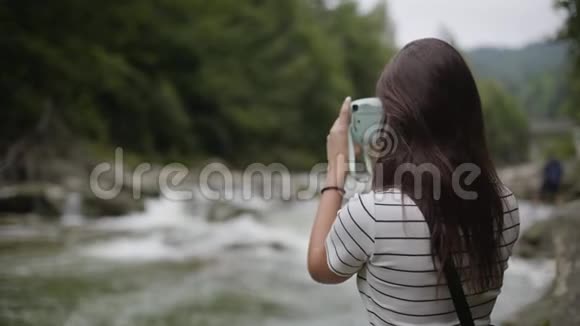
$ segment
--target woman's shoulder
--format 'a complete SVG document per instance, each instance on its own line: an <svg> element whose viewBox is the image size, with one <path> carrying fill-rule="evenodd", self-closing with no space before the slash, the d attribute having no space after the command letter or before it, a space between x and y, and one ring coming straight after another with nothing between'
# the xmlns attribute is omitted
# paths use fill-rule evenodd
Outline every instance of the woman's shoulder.
<svg viewBox="0 0 580 326"><path fill-rule="evenodd" d="M413 204L413 200L408 196L396 188L392 188L384 190L372 190L368 192L357 194L364 202L372 203L380 206L385 205L404 206L409 206Z"/></svg>
<svg viewBox="0 0 580 326"><path fill-rule="evenodd" d="M372 190L368 192L356 194L352 197L368 206L376 207L377 206L409 206L413 204L413 201L399 190L394 188L390 189L379 191Z"/></svg>
<svg viewBox="0 0 580 326"><path fill-rule="evenodd" d="M513 191L506 186L507 185L502 184L501 186L500 184L499 194L504 206L504 212L513 211L517 210L518 208L518 202L516 196Z"/></svg>
<svg viewBox="0 0 580 326"><path fill-rule="evenodd" d="M408 213L412 213L412 211L418 209L413 200L396 188L379 191L372 191L356 194L349 200L349 205L353 205L354 209L361 208L364 213L373 217L374 221L381 221L385 219L390 220L395 220L404 214L403 209Z"/></svg>
<svg viewBox="0 0 580 326"><path fill-rule="evenodd" d="M519 232L520 219L518 202L515 194L507 186L503 185L501 187L500 196L503 206L504 221L503 222L504 227L504 231L513 230L513 232L516 232L516 239Z"/></svg>
<svg viewBox="0 0 580 326"><path fill-rule="evenodd" d="M361 216L375 220L374 214L375 212L375 199L372 191L370 192L358 193L354 193L347 201L346 205L342 209L352 216Z"/></svg>

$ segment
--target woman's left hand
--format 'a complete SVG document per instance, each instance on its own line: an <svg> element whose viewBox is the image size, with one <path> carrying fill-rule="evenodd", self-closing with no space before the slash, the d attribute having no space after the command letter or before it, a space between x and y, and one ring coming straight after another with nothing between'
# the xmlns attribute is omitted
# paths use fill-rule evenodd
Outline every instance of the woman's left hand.
<svg viewBox="0 0 580 326"><path fill-rule="evenodd" d="M333 177L334 186L341 186L348 170L348 136L351 114L350 110L351 98L347 97L342 104L338 118L335 121L327 137L327 149L328 171L329 177Z"/></svg>

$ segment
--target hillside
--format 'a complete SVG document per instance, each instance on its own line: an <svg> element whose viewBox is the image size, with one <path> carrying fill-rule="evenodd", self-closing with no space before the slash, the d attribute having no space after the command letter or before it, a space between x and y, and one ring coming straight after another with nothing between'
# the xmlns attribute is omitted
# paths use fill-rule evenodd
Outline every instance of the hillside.
<svg viewBox="0 0 580 326"><path fill-rule="evenodd" d="M533 44L517 49L491 48L480 48L472 50L466 52L466 57L475 74L478 79L490 79L501 83L508 91L516 96L524 110L531 115L541 117L551 117L559 115L566 93L566 80L568 48L567 44L562 42L542 42Z"/></svg>

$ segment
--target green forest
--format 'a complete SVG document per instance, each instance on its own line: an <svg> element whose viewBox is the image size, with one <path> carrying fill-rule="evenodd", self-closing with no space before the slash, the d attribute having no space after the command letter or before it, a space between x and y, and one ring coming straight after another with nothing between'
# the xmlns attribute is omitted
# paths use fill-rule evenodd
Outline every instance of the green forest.
<svg viewBox="0 0 580 326"><path fill-rule="evenodd" d="M556 2L558 7L566 11L567 15L567 20L561 31L559 36L561 39L568 40L570 44L570 67L569 72L564 74L567 92L567 97L563 105L563 110L566 114L574 119L577 123L580 122L580 20L578 16L578 11L580 8L580 0L559 0Z"/></svg>
<svg viewBox="0 0 580 326"><path fill-rule="evenodd" d="M374 95L375 82L382 68L397 50L393 37L395 28L389 17L387 1L381 1L373 10L362 12L355 1L341 1L330 7L322 0L254 0L250 1L158 0L100 1L97 10L91 0L57 0L39 5L34 0L4 1L0 9L0 27L5 34L0 41L2 69L0 80L0 143L1 171L5 179L31 179L40 162L73 159L90 162L112 156L116 147L122 147L130 157L161 162L176 160L194 164L210 159L221 159L236 168L252 162L281 162L294 169L307 169L324 158L324 139L341 101L347 94L354 98ZM568 46L556 48L559 57L549 55L555 63L526 75L516 66L514 80L498 74L482 74L482 55L464 52L476 72L484 106L489 140L494 155L500 164L517 163L526 160L530 113L549 116L556 112L574 112L572 102L562 103L560 95L569 91L559 77L568 52ZM577 23L574 17L561 37L578 39ZM574 2L562 1L561 6L575 10ZM520 55L528 55L538 49L532 48ZM522 61L515 57L505 63Z"/></svg>

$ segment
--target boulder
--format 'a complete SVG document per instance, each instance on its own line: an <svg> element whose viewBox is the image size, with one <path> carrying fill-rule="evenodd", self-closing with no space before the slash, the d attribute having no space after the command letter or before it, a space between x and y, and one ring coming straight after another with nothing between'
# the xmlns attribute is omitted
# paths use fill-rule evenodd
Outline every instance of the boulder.
<svg viewBox="0 0 580 326"><path fill-rule="evenodd" d="M551 288L541 300L526 307L510 321L505 322L504 325L524 325L528 326L541 325L580 325L580 280L580 239L577 234L580 229L580 201L575 201L564 206L557 211L553 221L550 225L548 233L552 239L552 254L555 258L556 264L556 276Z"/></svg>
<svg viewBox="0 0 580 326"><path fill-rule="evenodd" d="M7 186L0 188L0 214L7 216L24 215L35 214L47 217L55 218L61 215L65 192L63 188L54 184L34 183L26 183Z"/></svg>
<svg viewBox="0 0 580 326"><path fill-rule="evenodd" d="M6 186L0 188L0 216L10 216L13 218L19 216L28 216L32 215L56 219L63 215L66 201L69 191L62 186L53 184L37 183L25 183ZM144 207L143 201L134 199L129 191L123 191L115 198L108 200L101 199L95 196L91 191L86 190L79 193L81 198L80 212L84 217L117 216L124 215L134 211L142 211Z"/></svg>
<svg viewBox="0 0 580 326"><path fill-rule="evenodd" d="M96 197L93 193L86 194L83 196L81 208L82 215L86 217L99 217L106 216L108 217L125 215L131 212L144 210L144 204L143 200L134 199L129 191L122 191L119 195L111 199L103 199Z"/></svg>
<svg viewBox="0 0 580 326"><path fill-rule="evenodd" d="M237 204L233 202L219 201L213 201L209 203L209 207L207 211L207 220L210 222L222 222L237 218L243 215L250 215L254 217L261 217L260 212L256 209Z"/></svg>
<svg viewBox="0 0 580 326"><path fill-rule="evenodd" d="M553 245L553 237L552 235L559 222L554 219L549 219L537 222L525 230L518 241L515 248L515 254L524 258L553 258L554 254Z"/></svg>

